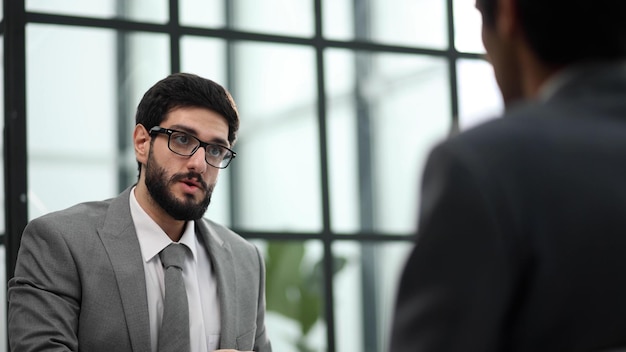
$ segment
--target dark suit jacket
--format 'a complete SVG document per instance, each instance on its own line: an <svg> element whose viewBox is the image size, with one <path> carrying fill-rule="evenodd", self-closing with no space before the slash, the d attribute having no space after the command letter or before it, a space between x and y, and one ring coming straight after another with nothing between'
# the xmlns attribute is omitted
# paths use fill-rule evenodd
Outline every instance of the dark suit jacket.
<svg viewBox="0 0 626 352"><path fill-rule="evenodd" d="M12 352L33 351L150 352L150 336L145 277L140 249L129 207L129 188L116 198L101 202L84 203L31 221L24 230L14 278L9 281L8 296L9 304L8 315L9 339ZM265 329L264 263L257 248L226 228L207 220L198 220L196 224L196 231L208 251L216 277L221 313L221 327L220 348L269 352L271 348Z"/></svg>
<svg viewBox="0 0 626 352"><path fill-rule="evenodd" d="M516 107L505 116L450 139L434 149L425 168L417 242L406 265L401 281L390 342L392 352L426 351L593 351L626 345L626 66L606 66L583 69L551 98Z"/></svg>

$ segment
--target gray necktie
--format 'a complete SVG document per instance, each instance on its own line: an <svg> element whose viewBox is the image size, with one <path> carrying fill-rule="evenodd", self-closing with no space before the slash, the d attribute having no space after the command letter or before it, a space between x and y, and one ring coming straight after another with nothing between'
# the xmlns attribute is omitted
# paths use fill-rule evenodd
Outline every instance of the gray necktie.
<svg viewBox="0 0 626 352"><path fill-rule="evenodd" d="M165 292L162 321L158 337L158 352L189 352L190 348L189 312L186 292L182 275L182 269L186 250L185 246L177 243L172 243L160 252L159 255L164 267L164 280Z"/></svg>

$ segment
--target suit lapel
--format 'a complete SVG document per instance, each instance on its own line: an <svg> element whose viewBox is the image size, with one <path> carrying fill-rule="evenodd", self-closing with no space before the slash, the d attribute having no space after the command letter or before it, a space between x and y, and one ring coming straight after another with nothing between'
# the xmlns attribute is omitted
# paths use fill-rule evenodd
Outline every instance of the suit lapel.
<svg viewBox="0 0 626 352"><path fill-rule="evenodd" d="M211 264L215 273L218 289L218 293L221 319L220 348L225 349L231 348L236 348L238 309L236 300L237 294L237 285L235 271L235 264L230 246L223 241L218 230L214 227L210 226L204 219L196 221L198 231L211 260Z"/></svg>
<svg viewBox="0 0 626 352"><path fill-rule="evenodd" d="M110 259L117 282L125 315L133 352L149 352L151 344L145 277L140 247L130 212L129 202L130 188L117 197L113 199L103 225L98 232Z"/></svg>

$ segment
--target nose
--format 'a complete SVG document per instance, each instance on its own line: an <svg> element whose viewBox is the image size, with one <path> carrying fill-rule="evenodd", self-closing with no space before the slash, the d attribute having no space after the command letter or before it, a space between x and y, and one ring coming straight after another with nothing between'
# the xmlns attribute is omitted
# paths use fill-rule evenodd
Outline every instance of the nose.
<svg viewBox="0 0 626 352"><path fill-rule="evenodd" d="M189 157L187 166L190 171L194 171L200 174L204 174L208 166L205 160L205 154L206 152L204 148L199 148L194 154Z"/></svg>

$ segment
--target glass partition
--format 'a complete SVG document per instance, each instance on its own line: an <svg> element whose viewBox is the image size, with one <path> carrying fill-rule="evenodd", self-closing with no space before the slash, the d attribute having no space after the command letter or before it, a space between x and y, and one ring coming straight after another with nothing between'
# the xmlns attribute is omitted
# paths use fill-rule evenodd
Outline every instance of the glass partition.
<svg viewBox="0 0 626 352"><path fill-rule="evenodd" d="M226 5L224 1L189 0L179 0L179 20L181 25L199 27L224 27L226 23L225 16L226 12L225 7Z"/></svg>
<svg viewBox="0 0 626 352"><path fill-rule="evenodd" d="M330 39L345 40L364 40L393 45L419 46L434 49L447 49L447 20L446 0L380 0L364 1L342 0L323 1L323 11L324 35Z"/></svg>
<svg viewBox="0 0 626 352"><path fill-rule="evenodd" d="M168 9L169 3L167 0L136 0L130 1L108 0L93 0L87 1L65 0L25 0L26 11L85 17L104 18L120 18L146 22L165 23L169 20L169 13Z"/></svg>
<svg viewBox="0 0 626 352"><path fill-rule="evenodd" d="M118 166L134 163L134 155L118 151L118 139L130 140L131 134L118 135L118 99L128 99L132 107L126 116L121 117L122 121L134 127L134 108L145 90L157 80L167 74L167 62L160 62L158 58L167 57L168 44L167 37L150 34L133 34L127 38L137 54L129 60L131 68L123 83L118 82L116 67L117 57L116 44L118 39L114 30L32 24L27 27L27 108L29 122L27 126L28 148L28 180L29 218L34 218L54 210L59 210L83 201L105 199L115 195L129 184L121 185L118 176ZM125 86L129 96L117 95L119 86Z"/></svg>
<svg viewBox="0 0 626 352"><path fill-rule="evenodd" d="M32 24L27 27L27 107L29 122L27 126L28 156L29 218L34 218L55 210L62 209L81 201L107 198L116 193L116 115L115 32L108 30Z"/></svg>
<svg viewBox="0 0 626 352"><path fill-rule="evenodd" d="M233 28L244 31L259 32L291 36L298 36L311 37L314 33L314 13L313 0L286 1L282 0L266 0L262 1L254 0L236 0L232 2L234 14Z"/></svg>
<svg viewBox="0 0 626 352"><path fill-rule="evenodd" d="M451 125L448 81L449 76L445 60L434 57L399 54L374 54L341 50L328 50L326 55L327 77L327 94L331 213L333 231L341 232L378 231L386 233L410 233L415 225L417 187L426 155L434 144L447 136ZM365 208L363 204L371 204L371 208Z"/></svg>
<svg viewBox="0 0 626 352"><path fill-rule="evenodd" d="M335 315L337 343L336 351L386 351L389 343L389 330L397 286L399 281L401 270L411 247L408 243L379 243L367 242L339 241L333 244L333 255L335 262L335 273L333 277L334 288L333 295L335 306Z"/></svg>
<svg viewBox="0 0 626 352"><path fill-rule="evenodd" d="M260 247L267 264L267 326L275 351L384 351L389 342L388 332L397 282L417 222L421 176L427 155L435 144L448 137L453 130L470 128L501 112L502 104L490 65L479 56L485 52L480 39L480 15L470 0L322 0L322 14L315 13L316 1L246 0L135 0L25 0L26 20L26 77L28 177L28 215L29 219L82 202L110 198L137 181L137 166L131 141L136 107L146 90L173 70L194 73L214 80L231 90L242 118L235 162L222 172L206 217L231 227ZM449 24L448 4L453 3L454 27ZM0 352L6 347L5 329L0 332ZM178 6L178 18L170 18L170 4ZM322 38L314 37L316 23L321 24ZM454 28L454 43L449 42L448 28ZM0 234L5 228L3 211L0 215ZM5 305L0 305L0 316L6 320ZM146 28L151 33L127 29ZM453 107L458 107L458 116L452 116ZM0 261L6 255L0 245ZM7 287L1 286L0 301Z"/></svg>
<svg viewBox="0 0 626 352"><path fill-rule="evenodd" d="M459 126L462 131L494 118L502 113L504 107L491 65L487 62L483 60L469 59L462 59L457 62L459 105Z"/></svg>
<svg viewBox="0 0 626 352"><path fill-rule="evenodd" d="M461 52L478 53L486 53L482 43L481 34L481 27L482 21L480 12L475 7L476 0L453 0L454 11L455 43L454 43L456 50Z"/></svg>
<svg viewBox="0 0 626 352"><path fill-rule="evenodd" d="M240 221L238 227L263 231L320 231L322 227L321 209L319 135L317 124L317 108L314 51L309 47L245 42L235 44L235 93L241 118L241 129L236 148L239 154L232 171L239 174L237 207Z"/></svg>

